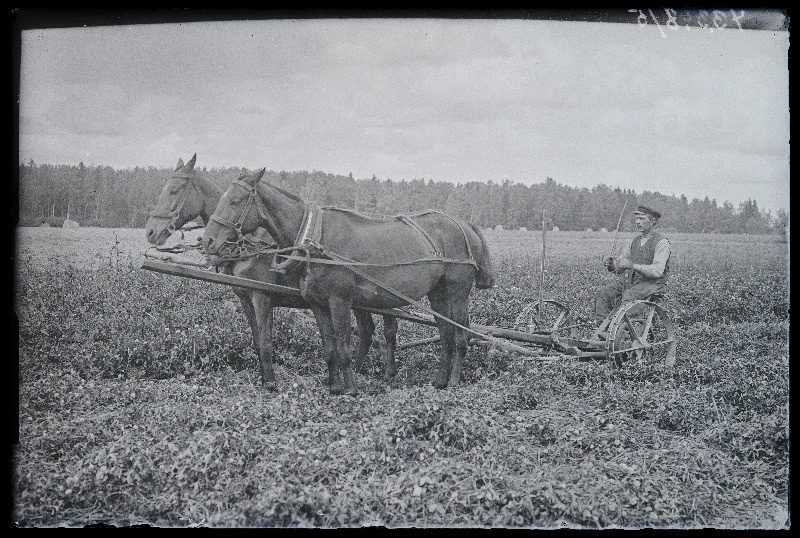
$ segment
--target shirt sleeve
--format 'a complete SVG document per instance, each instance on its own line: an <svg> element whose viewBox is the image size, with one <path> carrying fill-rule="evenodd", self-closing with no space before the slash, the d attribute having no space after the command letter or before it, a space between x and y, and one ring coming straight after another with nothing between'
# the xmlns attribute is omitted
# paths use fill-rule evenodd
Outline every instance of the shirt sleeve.
<svg viewBox="0 0 800 538"><path fill-rule="evenodd" d="M662 238L656 245L652 264L646 265L637 264L634 269L636 271L648 278L660 278L663 274L671 252L671 247L669 242L666 238Z"/></svg>

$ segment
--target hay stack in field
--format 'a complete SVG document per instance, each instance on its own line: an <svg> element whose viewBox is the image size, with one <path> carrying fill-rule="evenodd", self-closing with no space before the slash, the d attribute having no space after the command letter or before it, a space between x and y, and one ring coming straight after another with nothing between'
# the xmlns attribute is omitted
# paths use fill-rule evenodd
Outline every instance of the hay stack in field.
<svg viewBox="0 0 800 538"><path fill-rule="evenodd" d="M501 224L499 224L495 226L495 231L503 231L504 229L503 225Z"/></svg>
<svg viewBox="0 0 800 538"><path fill-rule="evenodd" d="M603 233L608 233L608 230L604 227L600 229L600 232Z"/></svg>
<svg viewBox="0 0 800 538"><path fill-rule="evenodd" d="M42 227L49 227L51 226L48 222L44 221L43 220L39 226Z"/></svg>
<svg viewBox="0 0 800 538"><path fill-rule="evenodd" d="M588 228L587 227L586 232L593 232L593 229L592 228Z"/></svg>
<svg viewBox="0 0 800 538"><path fill-rule="evenodd" d="M526 232L528 231L526 227L524 226L523 226L519 228L519 232Z"/></svg>
<svg viewBox="0 0 800 538"><path fill-rule="evenodd" d="M553 226L552 231L553 232L559 232L560 230L561 229L557 226Z"/></svg>
<svg viewBox="0 0 800 538"><path fill-rule="evenodd" d="M80 227L79 223L77 221L71 220L68 218L64 220L63 227L66 228L75 228Z"/></svg>

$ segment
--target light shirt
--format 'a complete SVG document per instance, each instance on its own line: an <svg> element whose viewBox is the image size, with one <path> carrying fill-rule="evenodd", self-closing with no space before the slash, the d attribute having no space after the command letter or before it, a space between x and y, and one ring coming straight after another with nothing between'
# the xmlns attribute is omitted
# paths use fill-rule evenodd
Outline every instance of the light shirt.
<svg viewBox="0 0 800 538"><path fill-rule="evenodd" d="M647 265L639 264L634 264L632 269L648 278L659 278L663 275L666 265L671 253L671 247L669 241L665 238L663 238L656 244L652 264ZM624 246L619 257L630 260L630 254L632 241ZM650 236L646 237L642 237L641 244L643 247L650 238Z"/></svg>

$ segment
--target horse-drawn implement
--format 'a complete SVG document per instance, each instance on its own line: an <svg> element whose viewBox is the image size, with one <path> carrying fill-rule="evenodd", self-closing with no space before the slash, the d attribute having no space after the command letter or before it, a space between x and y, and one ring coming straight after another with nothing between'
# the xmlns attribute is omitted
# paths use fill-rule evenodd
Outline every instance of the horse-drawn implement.
<svg viewBox="0 0 800 538"><path fill-rule="evenodd" d="M538 299L531 303L517 317L513 327L502 327L470 323L470 329L485 336L484 340L475 339L487 346L533 358L572 358L586 360L607 360L612 366L621 366L630 361L662 362L668 366L674 364L676 348L674 327L663 306L651 301L636 301L622 305L610 314L600 329L594 330L587 324L574 321L568 308L560 302L544 299L541 309ZM301 297L300 289L222 273L170 261L144 257L141 262L141 268L155 272L292 297ZM405 308L384 309L354 306L355 310L392 317L396 319L436 328L434 317ZM439 342L439 336L419 340L397 343L396 351Z"/></svg>
<svg viewBox="0 0 800 538"><path fill-rule="evenodd" d="M495 284L486 239L477 227L441 212L429 211L383 219L374 219L340 208L321 208L270 184L258 183L265 171L240 176L225 192L204 174L194 169L195 156L185 166L181 160L165 186L147 225L146 238L157 247L186 223L199 216L206 222L202 250L223 272L147 257L140 266L144 269L233 286L248 319L259 356L264 384L269 388L276 386L272 360L272 309L276 306L312 309L321 335L332 394L356 393L353 370L358 371L369 348L374 330L372 314L384 316L385 374L388 379L395 374L394 350L440 341L441 360L433 384L440 388L458 385L463 360L469 343L483 342L487 346L533 358L572 356L579 359L606 359L619 366L630 360L659 360L671 367L675 357L675 330L664 309L653 301L636 301L619 306L597 330L573 320L567 307L542 296L521 313L513 327L484 326L469 321L468 300L473 286L487 290ZM437 327L440 336L396 345L397 319ZM350 358L351 311L356 317L360 342L352 367ZM272 243L259 237L259 230L266 230ZM430 307L418 301L427 295Z"/></svg>

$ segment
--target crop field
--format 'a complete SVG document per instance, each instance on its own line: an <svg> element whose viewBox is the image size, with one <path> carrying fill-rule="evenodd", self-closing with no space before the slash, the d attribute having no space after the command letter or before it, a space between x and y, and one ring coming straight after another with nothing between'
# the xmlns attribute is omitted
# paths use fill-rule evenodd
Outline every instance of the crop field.
<svg viewBox="0 0 800 538"><path fill-rule="evenodd" d="M316 323L285 309L276 310L274 335L278 391L263 392L249 328L232 292L226 286L139 270L138 258L147 247L141 229L19 228L16 237L15 306L19 327L19 438L13 454L13 525L28 527L144 524L173 527L328 527L699 528L752 529L789 527L789 397L788 244L773 237L667 234L673 246L668 294L662 302L676 325L678 348L675 368L645 363L616 368L602 361L527 358L471 346L459 388L438 391L430 385L438 355L436 344L397 351L399 374L387 384L376 349L371 350L355 397L329 395ZM540 232L486 232L495 259L497 287L473 292L470 308L472 322L511 327L518 313L539 296ZM548 234L544 297L570 305L577 317L590 318L595 288L611 278L598 260L612 248L613 234L562 232ZM401 321L398 343L433 335L432 329Z"/></svg>

